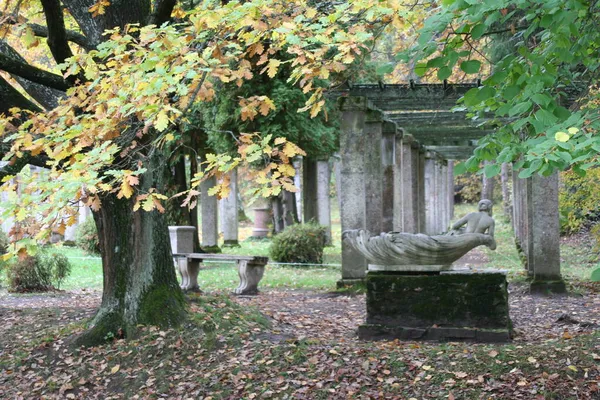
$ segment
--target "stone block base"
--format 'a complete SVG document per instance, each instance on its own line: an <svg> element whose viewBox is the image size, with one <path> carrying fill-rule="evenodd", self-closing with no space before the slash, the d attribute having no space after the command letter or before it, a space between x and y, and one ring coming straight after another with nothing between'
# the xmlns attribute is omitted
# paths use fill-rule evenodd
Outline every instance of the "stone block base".
<svg viewBox="0 0 600 400"><path fill-rule="evenodd" d="M366 279L367 295L367 323L360 328L359 335L364 339L404 338L414 340L462 340L485 341L504 341L509 340L512 327L509 316L506 274L498 271L467 271L444 271L439 274L405 274L397 272L369 272Z"/></svg>
<svg viewBox="0 0 600 400"><path fill-rule="evenodd" d="M405 340L425 340L448 341L469 341L490 343L501 342L507 342L511 339L509 331L505 329L494 330L486 329L460 328L434 328L436 327L424 328L388 327L383 325L369 324L365 324L358 327L358 335L360 339L372 341L381 340L392 340L396 339Z"/></svg>
<svg viewBox="0 0 600 400"><path fill-rule="evenodd" d="M547 281L533 280L530 284L530 294L546 295L559 294L563 294L567 292L566 286L564 281L560 280L551 281Z"/></svg>
<svg viewBox="0 0 600 400"><path fill-rule="evenodd" d="M223 246L224 247L241 247L238 241L236 240L225 240Z"/></svg>

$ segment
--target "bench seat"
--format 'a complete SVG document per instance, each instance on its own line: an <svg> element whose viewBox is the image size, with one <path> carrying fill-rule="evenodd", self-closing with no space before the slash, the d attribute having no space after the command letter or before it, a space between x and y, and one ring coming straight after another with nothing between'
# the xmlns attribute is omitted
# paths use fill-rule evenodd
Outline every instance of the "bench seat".
<svg viewBox="0 0 600 400"><path fill-rule="evenodd" d="M258 284L263 276L265 267L268 262L268 257L256 256L244 256L223 254L205 253L185 253L179 254L175 253L173 256L182 279L181 288L186 291L190 291L199 290L197 279L201 263L205 260L224 261L235 261L237 264L240 284L233 292L238 295L254 295L258 293Z"/></svg>

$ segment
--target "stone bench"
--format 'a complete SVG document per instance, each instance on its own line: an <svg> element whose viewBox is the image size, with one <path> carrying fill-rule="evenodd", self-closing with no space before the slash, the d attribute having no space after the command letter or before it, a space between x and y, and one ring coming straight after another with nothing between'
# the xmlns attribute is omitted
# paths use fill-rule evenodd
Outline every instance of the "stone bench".
<svg viewBox="0 0 600 400"><path fill-rule="evenodd" d="M258 284L263 276L265 267L268 262L268 257L252 256L243 256L222 254L202 253L189 253L185 254L173 254L176 264L181 276L182 280L181 288L186 291L200 290L197 280L201 262L206 260L221 261L236 261L240 283L233 293L239 295L254 295L258 293Z"/></svg>

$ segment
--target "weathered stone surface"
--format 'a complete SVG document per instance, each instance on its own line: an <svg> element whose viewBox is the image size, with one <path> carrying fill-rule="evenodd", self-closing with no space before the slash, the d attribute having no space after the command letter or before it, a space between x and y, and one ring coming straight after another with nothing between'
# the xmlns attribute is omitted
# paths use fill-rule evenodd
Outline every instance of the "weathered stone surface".
<svg viewBox="0 0 600 400"><path fill-rule="evenodd" d="M196 228L192 226L168 226L172 253L175 254L183 254L192 253L194 250L193 246L194 240L194 236L196 233Z"/></svg>
<svg viewBox="0 0 600 400"><path fill-rule="evenodd" d="M366 139L364 134L366 114L368 104L364 98L340 98L340 108L342 112L340 143L340 154L342 155L340 165L340 182L342 189L339 194L341 207L340 212L342 230L355 229L364 229L366 225L366 193L365 182L366 178L365 163L365 154ZM367 266L366 259L350 246L342 243L342 279L359 279L365 276Z"/></svg>
<svg viewBox="0 0 600 400"><path fill-rule="evenodd" d="M252 232L252 237L258 238L262 238L267 237L269 231L268 228L268 224L271 218L270 209L264 207L260 208L253 208L254 214L254 222Z"/></svg>
<svg viewBox="0 0 600 400"><path fill-rule="evenodd" d="M554 173L548 177L544 177L537 175L532 176L528 185L528 214L531 214L529 218L532 223L528 232L529 236L528 245L528 264L533 273L533 280L531 284L532 291L543 292L545 286L554 293L563 293L566 289L564 283L560 284L562 280L560 269L560 230L558 206L558 174Z"/></svg>
<svg viewBox="0 0 600 400"><path fill-rule="evenodd" d="M303 215L304 221L305 223L318 221L318 209L317 186L318 185L317 178L317 160L307 157L303 157L302 178L302 193Z"/></svg>
<svg viewBox="0 0 600 400"><path fill-rule="evenodd" d="M221 230L223 234L224 246L239 246L238 237L239 224L238 217L239 208L238 205L238 194L237 169L235 169L230 172L229 195L221 200L220 203Z"/></svg>
<svg viewBox="0 0 600 400"><path fill-rule="evenodd" d="M422 234L414 234L398 232L382 233L374 237L367 230L351 230L343 232L343 241L353 247L369 261L369 265L374 264L379 271L388 266L393 270L402 270L402 266L412 267L406 271L414 271L415 266L438 266L443 270L475 247L482 245L495 248L495 242L493 236L479 232L470 232L463 234L430 236Z"/></svg>
<svg viewBox="0 0 600 400"><path fill-rule="evenodd" d="M330 188L331 172L329 160L318 160L316 167L316 175L317 185L316 189L317 201L317 222L321 225L327 227L326 231L327 239L327 244L331 244L331 240L332 236L331 231L331 217L330 194Z"/></svg>
<svg viewBox="0 0 600 400"><path fill-rule="evenodd" d="M481 273L475 272L451 274L428 274L410 275L387 272L369 272L366 278L367 292L367 315L366 326L361 327L358 334L363 338L385 338L398 337L404 339L464 340L501 341L508 340L511 329L508 307L508 297L506 277L504 273Z"/></svg>
<svg viewBox="0 0 600 400"><path fill-rule="evenodd" d="M218 245L218 205L216 196L210 196L207 191L216 185L216 178L212 176L201 182L200 186L201 194L201 214L202 218L201 237L202 241L200 246L206 251L220 251Z"/></svg>

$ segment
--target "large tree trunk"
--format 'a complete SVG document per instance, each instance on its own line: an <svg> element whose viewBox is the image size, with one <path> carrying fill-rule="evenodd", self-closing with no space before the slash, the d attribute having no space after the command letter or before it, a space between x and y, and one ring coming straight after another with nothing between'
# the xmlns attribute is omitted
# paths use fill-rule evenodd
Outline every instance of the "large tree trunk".
<svg viewBox="0 0 600 400"><path fill-rule="evenodd" d="M503 210L505 217L512 221L512 203L509 186L508 184L510 180L509 171L509 163L503 163L501 167L501 184L502 192Z"/></svg>
<svg viewBox="0 0 600 400"><path fill-rule="evenodd" d="M92 345L103 342L112 335L128 337L135 334L135 327L139 324L157 325L164 328L175 326L182 322L185 316L185 303L183 295L177 283L170 245L166 216L155 210L150 212L141 211L133 212L133 199L119 199L114 193L102 198L102 208L94 216L98 230L103 266L103 275L104 279L102 303L87 332L77 341L81 344ZM154 156L150 163L148 170L141 178L141 189L146 190L152 187L161 187L164 183L166 163L162 158Z"/></svg>

